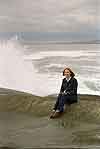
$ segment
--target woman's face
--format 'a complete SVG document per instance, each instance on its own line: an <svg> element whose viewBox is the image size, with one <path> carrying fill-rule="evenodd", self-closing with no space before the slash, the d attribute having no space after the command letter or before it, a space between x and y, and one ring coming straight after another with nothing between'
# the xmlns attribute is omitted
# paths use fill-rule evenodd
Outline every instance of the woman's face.
<svg viewBox="0 0 100 149"><path fill-rule="evenodd" d="M65 69L64 74L65 77L69 78L71 75L70 71L67 69Z"/></svg>

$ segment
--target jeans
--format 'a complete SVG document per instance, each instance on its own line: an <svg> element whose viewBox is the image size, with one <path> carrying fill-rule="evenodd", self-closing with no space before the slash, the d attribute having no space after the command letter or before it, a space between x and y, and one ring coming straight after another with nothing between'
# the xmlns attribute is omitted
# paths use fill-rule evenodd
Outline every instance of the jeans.
<svg viewBox="0 0 100 149"><path fill-rule="evenodd" d="M64 105L67 104L69 105L73 103L77 102L77 96L75 95L76 96L72 95L59 94L56 102L54 106L54 110L59 110L61 112L65 111L64 110Z"/></svg>

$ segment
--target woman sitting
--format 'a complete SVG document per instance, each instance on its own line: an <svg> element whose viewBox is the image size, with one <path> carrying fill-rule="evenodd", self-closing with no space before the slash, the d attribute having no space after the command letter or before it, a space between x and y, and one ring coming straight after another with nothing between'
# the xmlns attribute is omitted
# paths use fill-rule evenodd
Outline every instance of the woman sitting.
<svg viewBox="0 0 100 149"><path fill-rule="evenodd" d="M78 83L76 78L74 77L75 75L73 71L69 68L65 68L63 72L63 76L65 76L65 77L62 81L62 83L59 95L58 96L57 100L55 104L51 115L50 114L50 118L55 118L60 116L64 111L64 105L67 104L69 105L74 103L78 101L77 92Z"/></svg>

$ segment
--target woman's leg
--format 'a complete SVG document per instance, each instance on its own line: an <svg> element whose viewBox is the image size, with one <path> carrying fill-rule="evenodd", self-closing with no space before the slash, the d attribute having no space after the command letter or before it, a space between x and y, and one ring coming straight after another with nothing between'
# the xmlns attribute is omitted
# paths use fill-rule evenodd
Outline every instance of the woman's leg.
<svg viewBox="0 0 100 149"><path fill-rule="evenodd" d="M56 108L56 110L60 111L58 112L63 112L64 110L64 106L66 98L66 95L61 95L58 99L58 104Z"/></svg>
<svg viewBox="0 0 100 149"><path fill-rule="evenodd" d="M59 101L62 95L60 94L59 94L55 104L53 110L55 110L56 111L59 104Z"/></svg>
<svg viewBox="0 0 100 149"><path fill-rule="evenodd" d="M61 94L58 95L58 96L55 104L52 112L50 116L50 118L53 118L58 117L59 112L56 111L58 107L60 98L61 98Z"/></svg>
<svg viewBox="0 0 100 149"><path fill-rule="evenodd" d="M54 107L54 111L50 116L50 118L56 118L62 115L62 114L64 110L64 106L66 99L66 95L60 94L58 97Z"/></svg>

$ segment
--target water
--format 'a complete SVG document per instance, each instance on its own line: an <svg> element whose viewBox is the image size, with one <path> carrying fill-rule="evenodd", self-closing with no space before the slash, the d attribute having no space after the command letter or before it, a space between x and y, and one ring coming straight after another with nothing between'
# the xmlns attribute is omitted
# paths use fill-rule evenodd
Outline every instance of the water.
<svg viewBox="0 0 100 149"><path fill-rule="evenodd" d="M100 59L99 61L100 53L100 44L64 44L58 43L60 44L48 43L23 43L16 38L17 39L11 39L7 41L1 41L0 44L0 87L4 87L18 90L27 92L38 95L43 96L50 94L58 93L60 89L60 87L62 80L62 73L63 69L67 66L72 68L72 70L76 73L76 77L78 80L79 85L78 88L78 93L100 95L100 86L99 82L100 78Z"/></svg>

